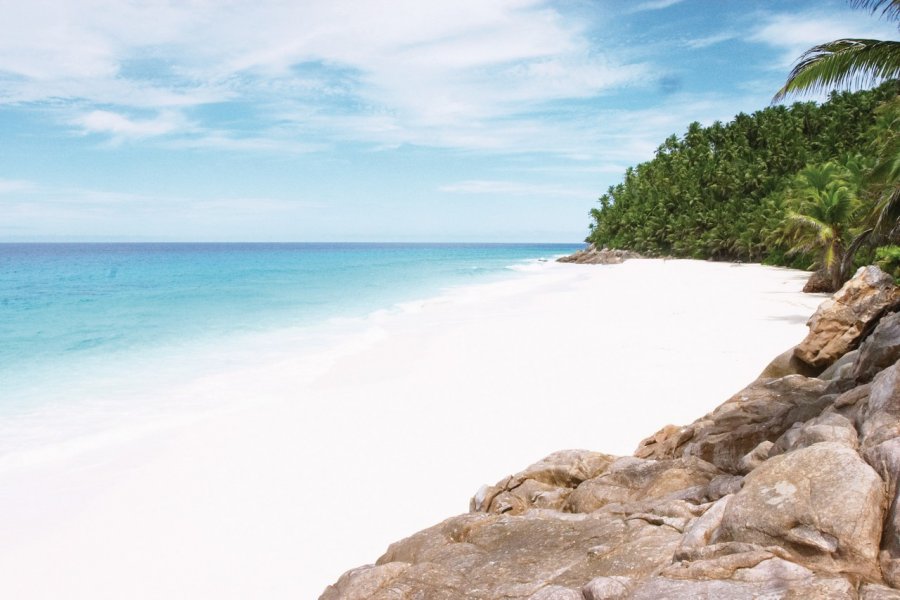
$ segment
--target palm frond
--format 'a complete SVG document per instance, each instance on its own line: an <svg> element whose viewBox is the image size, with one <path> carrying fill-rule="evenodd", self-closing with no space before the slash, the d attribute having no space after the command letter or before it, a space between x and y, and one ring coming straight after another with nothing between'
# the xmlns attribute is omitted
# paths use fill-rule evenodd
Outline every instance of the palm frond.
<svg viewBox="0 0 900 600"><path fill-rule="evenodd" d="M870 177L874 182L881 183L888 185L900 183L900 135L896 135L885 143L879 162L873 167Z"/></svg>
<svg viewBox="0 0 900 600"><path fill-rule="evenodd" d="M900 0L849 0L849 4L855 8L860 8L868 10L872 15L880 11L880 17L885 19L894 21L900 19Z"/></svg>
<svg viewBox="0 0 900 600"><path fill-rule="evenodd" d="M786 216L786 220L789 229L797 233L804 231L813 233L815 238L822 238L826 239L833 234L833 228L823 221L816 217L791 211Z"/></svg>
<svg viewBox="0 0 900 600"><path fill-rule="evenodd" d="M865 39L842 39L813 47L806 51L800 58L785 84L773 99L773 103L782 100L790 93L817 93L839 87L854 89L866 87L881 81L900 77L900 42Z"/></svg>
<svg viewBox="0 0 900 600"><path fill-rule="evenodd" d="M890 192L884 195L873 210L875 217L873 228L877 234L883 238L890 237L896 228L900 217L900 187L894 187Z"/></svg>

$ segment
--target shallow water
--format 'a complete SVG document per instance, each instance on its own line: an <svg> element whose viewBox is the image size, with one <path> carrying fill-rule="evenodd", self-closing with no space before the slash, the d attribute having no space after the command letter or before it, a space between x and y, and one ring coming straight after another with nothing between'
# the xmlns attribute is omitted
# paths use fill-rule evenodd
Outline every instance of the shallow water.
<svg viewBox="0 0 900 600"><path fill-rule="evenodd" d="M52 404L86 401L111 395L136 397L165 381L219 371L239 364L251 338L264 345L253 352L272 350L259 340L266 334L316 326L338 318L354 318L413 299L431 296L450 286L488 281L527 267L527 261L556 256L581 248L581 244L0 244L0 415L38 410Z"/></svg>

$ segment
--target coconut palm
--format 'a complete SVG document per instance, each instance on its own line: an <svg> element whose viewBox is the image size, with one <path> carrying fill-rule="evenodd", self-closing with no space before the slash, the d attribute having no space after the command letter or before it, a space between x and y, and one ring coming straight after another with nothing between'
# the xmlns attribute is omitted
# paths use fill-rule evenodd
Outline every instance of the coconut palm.
<svg viewBox="0 0 900 600"><path fill-rule="evenodd" d="M882 107L880 117L883 122L878 124L883 136L875 142L878 147L877 161L868 178L879 196L878 200L869 218L870 225L879 241L886 240L896 237L898 224L900 220L900 100L895 99Z"/></svg>
<svg viewBox="0 0 900 600"><path fill-rule="evenodd" d="M843 263L846 239L850 236L849 226L858 211L858 201L851 187L838 176L840 167L832 162L817 166L811 166L802 170L798 176L793 197L793 208L787 211L784 232L792 244L791 253L820 251L819 267L827 272L833 288L840 289L845 276Z"/></svg>
<svg viewBox="0 0 900 600"><path fill-rule="evenodd" d="M773 102L778 102L791 93L817 93L833 89L866 87L879 82L900 77L900 42L888 40L856 39L840 39L809 48L799 59L784 85L774 97ZM866 9L873 13L879 13L882 18L893 21L900 21L900 0L849 0L852 6Z"/></svg>
<svg viewBox="0 0 900 600"><path fill-rule="evenodd" d="M896 97L879 107L875 129L879 132L873 144L875 162L873 167L864 173L859 183L867 186L874 201L863 221L863 229L850 245L845 253L842 268L845 278L849 275L856 252L864 245L892 244L898 242L900 223L900 98Z"/></svg>

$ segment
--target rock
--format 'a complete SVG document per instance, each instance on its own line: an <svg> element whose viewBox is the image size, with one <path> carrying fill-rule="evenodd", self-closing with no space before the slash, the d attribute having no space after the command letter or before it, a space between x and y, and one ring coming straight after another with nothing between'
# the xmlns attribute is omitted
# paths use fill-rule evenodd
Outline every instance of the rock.
<svg viewBox="0 0 900 600"><path fill-rule="evenodd" d="M881 319L871 334L860 346L858 357L855 362L852 375L857 381L864 382L870 381L877 373L895 363L900 357L900 313L891 313Z"/></svg>
<svg viewBox="0 0 900 600"><path fill-rule="evenodd" d="M741 473L745 474L751 471L769 458L769 453L774 445L773 441L766 440L761 442L752 450L742 457L738 465Z"/></svg>
<svg viewBox="0 0 900 600"><path fill-rule="evenodd" d="M727 504L720 528L719 540L785 547L797 562L818 570L834 573L850 573L873 579L880 578L876 566L883 513L883 483L878 474L851 449L833 442L823 442L770 459L746 476L744 486Z"/></svg>
<svg viewBox="0 0 900 600"><path fill-rule="evenodd" d="M751 575L751 581L714 579L706 580L685 580L662 577L654 577L636 589L628 599L633 600L675 600L692 599L715 600L805 599L828 600L856 600L857 596L853 585L843 578L818 576L811 573L804 578L790 579L779 577L765 577L758 579Z"/></svg>
<svg viewBox="0 0 900 600"><path fill-rule="evenodd" d="M861 586L859 592L859 600L900 600L900 590L892 589L882 585L868 583Z"/></svg>
<svg viewBox="0 0 900 600"><path fill-rule="evenodd" d="M616 576L611 577L601 576L593 579L582 587L582 593L584 600L618 600L627 598L633 585L632 578Z"/></svg>
<svg viewBox="0 0 900 600"><path fill-rule="evenodd" d="M861 448L864 456L872 448L886 441L900 436L900 366L895 364L877 375L870 386L867 401L858 408L856 419L860 436Z"/></svg>
<svg viewBox="0 0 900 600"><path fill-rule="evenodd" d="M581 592L568 588L552 585L554 586L548 586L529 596L529 600L584 600Z"/></svg>
<svg viewBox="0 0 900 600"><path fill-rule="evenodd" d="M900 587L900 492L898 492L898 478L900 478L900 438L892 438L868 450L866 457L868 461L882 477L886 481L887 497L889 502L888 513L884 524L881 547L880 562L884 579L893 586Z"/></svg>
<svg viewBox="0 0 900 600"><path fill-rule="evenodd" d="M320 600L612 600L705 598L712 599L754 598L900 600L900 576L900 361L900 321L896 314L884 311L899 298L896 289L882 281L877 270L863 270L815 314L805 346L817 365L799 360L804 344L774 360L761 377L707 415L686 426L668 426L641 442L634 456L618 457L580 449L557 452L490 486L483 486L471 501L471 512L445 521L390 546L376 564L349 571L325 591Z"/></svg>
<svg viewBox="0 0 900 600"><path fill-rule="evenodd" d="M831 406L826 411L840 414L852 422L856 423L860 410L867 405L869 392L870 394L871 384L864 384L858 386L838 395L833 402Z"/></svg>
<svg viewBox="0 0 900 600"><path fill-rule="evenodd" d="M791 347L770 362L757 378L757 380L768 380L780 378L787 375L798 374L808 377L813 377L818 375L821 369L816 368L809 365L797 358L794 353L796 347Z"/></svg>
<svg viewBox="0 0 900 600"><path fill-rule="evenodd" d="M797 423L777 440L770 453L771 456L810 446L822 442L833 442L842 444L854 450L859 447L858 434L853 424L847 417L835 412L826 412L821 415L804 423Z"/></svg>
<svg viewBox="0 0 900 600"><path fill-rule="evenodd" d="M855 367L855 362L859 354L859 348L846 353L816 377L825 380L843 379L853 377L853 371Z"/></svg>
<svg viewBox="0 0 900 600"><path fill-rule="evenodd" d="M686 456L696 456L731 474L739 474L743 471L741 462L744 456L764 441L774 441L795 423L807 421L821 413L833 400L824 396L829 384L821 380L794 374L774 380L758 380L731 398L712 412L689 426L672 430L669 434L659 433L641 443L634 455L649 458L672 458Z"/></svg>
<svg viewBox="0 0 900 600"><path fill-rule="evenodd" d="M701 549L710 545L714 540L722 521L726 507L732 496L728 495L718 500L709 507L703 515L698 518L685 530L674 556L675 560L694 560Z"/></svg>
<svg viewBox="0 0 900 600"><path fill-rule="evenodd" d="M602 513L594 515L569 515L555 511L533 510L518 516L474 513L453 518L392 545L378 561L379 566L402 562L410 566L379 589L384 598L469 598L473 599L518 598L524 600L550 586L579 589L599 573L611 576L646 577L656 566L670 559L681 534L670 527L655 526L641 520L627 521L620 516ZM598 540L615 540L615 546L593 550Z"/></svg>
<svg viewBox="0 0 900 600"><path fill-rule="evenodd" d="M680 492L694 488L700 488L700 495L704 493L710 481L722 473L717 468L706 462L692 457L673 460L646 460L633 457L624 457L613 462L605 472L597 477L582 482L569 497L566 510L576 513L587 513L592 512L608 504L637 500L647 501L669 497L676 498Z"/></svg>
<svg viewBox="0 0 900 600"><path fill-rule="evenodd" d="M830 277L826 272L820 270L812 273L801 291L805 293L833 293L835 290Z"/></svg>
<svg viewBox="0 0 900 600"><path fill-rule="evenodd" d="M731 475L723 474L712 479L707 487L706 496L709 501L715 501L727 495L735 493L740 490L743 485L743 477Z"/></svg>
<svg viewBox="0 0 900 600"><path fill-rule="evenodd" d="M329 586L321 596L319 600L368 600L376 597L378 593L400 575L409 569L411 565L404 563L390 563L377 566L370 565L348 571L333 586Z"/></svg>
<svg viewBox="0 0 900 600"><path fill-rule="evenodd" d="M611 249L605 248L598 250L592 243L586 249L578 251L574 254L557 259L557 262L566 263L589 264L619 264L629 259L642 257L637 253L626 250Z"/></svg>
<svg viewBox="0 0 900 600"><path fill-rule="evenodd" d="M893 283L893 278L874 266L860 268L852 279L847 282L832 298L822 303L807 323L810 330L805 340L797 346L794 353L797 358L813 367L824 369L848 351L852 350L883 313L895 307L900 299L900 291Z"/></svg>
<svg viewBox="0 0 900 600"><path fill-rule="evenodd" d="M554 453L513 476L505 478L493 486L483 486L470 501L470 511L519 514L533 508L544 508L561 509L565 504L572 490L585 480L598 476L615 460L614 456L583 450L565 450Z"/></svg>

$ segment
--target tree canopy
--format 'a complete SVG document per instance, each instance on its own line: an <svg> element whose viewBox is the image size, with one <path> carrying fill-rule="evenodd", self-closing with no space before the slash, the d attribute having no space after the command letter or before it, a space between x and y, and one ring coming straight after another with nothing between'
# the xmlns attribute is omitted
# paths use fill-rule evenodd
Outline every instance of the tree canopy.
<svg viewBox="0 0 900 600"><path fill-rule="evenodd" d="M863 208L873 208L877 199L868 199L863 185L885 148L874 143L877 139L897 140L890 130L893 122L878 107L898 96L900 84L892 80L872 90L834 93L826 103L799 102L789 106L771 106L749 115L741 113L727 124L716 122L707 127L692 122L682 137L672 135L659 146L653 159L626 170L623 182L611 187L600 199L600 206L591 211L592 223L588 240L598 245L634 250L647 255L704 258L719 260L754 261L809 267L816 257L807 252L791 252L798 245L785 234L788 212L803 213L792 191L799 173L810 165L830 163L839 169L849 191L859 196ZM852 233L851 222L841 229Z"/></svg>

